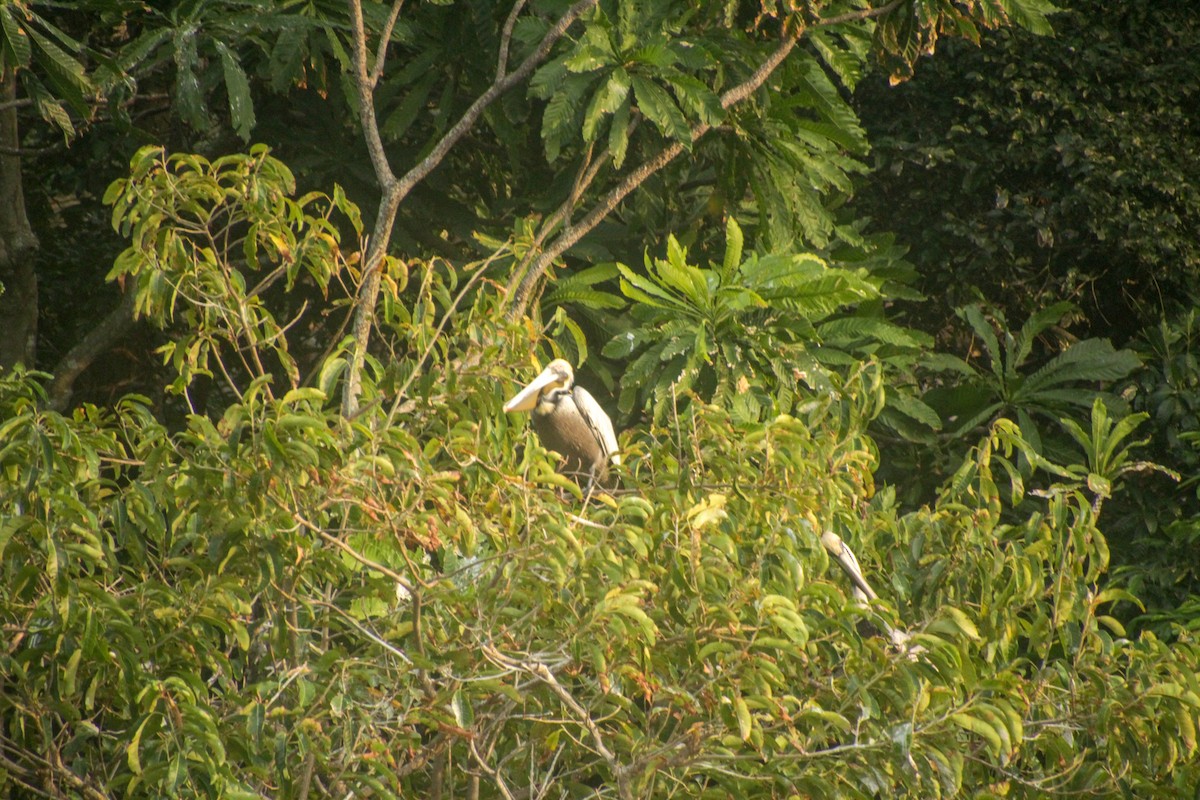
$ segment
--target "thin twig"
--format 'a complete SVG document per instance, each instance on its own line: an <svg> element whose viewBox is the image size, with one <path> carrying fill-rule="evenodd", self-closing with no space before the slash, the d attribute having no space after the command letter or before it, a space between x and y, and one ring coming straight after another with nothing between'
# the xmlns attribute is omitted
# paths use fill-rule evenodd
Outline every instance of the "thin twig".
<svg viewBox="0 0 1200 800"><path fill-rule="evenodd" d="M305 519L297 513L293 513L293 519L302 526L317 534L323 539L337 547L365 566L379 572L395 581L406 591L412 594L413 590L413 585L405 576L371 559L359 552L349 545Z"/></svg>
<svg viewBox="0 0 1200 800"><path fill-rule="evenodd" d="M482 649L486 657L499 665L525 672L533 676L550 688L568 708L591 737L595 750L605 761L617 780L619 796L625 800L632 800L633 795L629 782L628 770L620 763L616 755L606 744L599 728L589 713L557 680L554 674L547 665L531 657L524 660L517 660L505 655L489 644L483 644Z"/></svg>
<svg viewBox="0 0 1200 800"><path fill-rule="evenodd" d="M479 753L474 740L469 740L469 749L474 760L481 770L491 778L503 796L508 800L515 800L515 796L508 787L497 769L490 767Z"/></svg>
<svg viewBox="0 0 1200 800"><path fill-rule="evenodd" d="M386 60L387 48L403 4L404 0L395 0L388 20L380 36L375 55L375 63L369 78L371 87L375 87L381 78Z"/></svg>
<svg viewBox="0 0 1200 800"><path fill-rule="evenodd" d="M502 30L495 81L503 79L507 71L509 50L512 36L516 21L527 0L517 0L510 11Z"/></svg>

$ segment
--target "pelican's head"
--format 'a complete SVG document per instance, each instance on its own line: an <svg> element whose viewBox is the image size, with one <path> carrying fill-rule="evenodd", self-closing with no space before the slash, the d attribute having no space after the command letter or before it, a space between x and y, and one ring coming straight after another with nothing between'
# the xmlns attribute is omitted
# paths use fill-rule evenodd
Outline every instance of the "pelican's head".
<svg viewBox="0 0 1200 800"><path fill-rule="evenodd" d="M557 390L570 390L573 383L573 370L569 363L562 359L555 359L529 384L507 402L502 409L506 412L521 411L534 411L540 400L547 392Z"/></svg>

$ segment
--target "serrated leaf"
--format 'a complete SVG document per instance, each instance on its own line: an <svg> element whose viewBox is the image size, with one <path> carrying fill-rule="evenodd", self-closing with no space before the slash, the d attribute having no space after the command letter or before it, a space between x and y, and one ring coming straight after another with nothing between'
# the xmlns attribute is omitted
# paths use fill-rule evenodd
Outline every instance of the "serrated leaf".
<svg viewBox="0 0 1200 800"><path fill-rule="evenodd" d="M61 130L68 141L74 138L76 134L76 130L69 113L59 101L55 98L51 94L35 76L27 75L24 81L25 88L41 118Z"/></svg>
<svg viewBox="0 0 1200 800"><path fill-rule="evenodd" d="M1048 16L1060 10L1045 0L1007 0L1005 4L1009 16L1012 21L1038 35L1053 35L1053 28L1049 21Z"/></svg>
<svg viewBox="0 0 1200 800"><path fill-rule="evenodd" d="M1141 361L1136 354L1129 350L1116 351L1107 339L1093 338L1077 342L1028 377L1020 390L1021 396L1030 397L1048 388L1075 381L1111 381L1125 377L1141 365Z"/></svg>
<svg viewBox="0 0 1200 800"><path fill-rule="evenodd" d="M622 167L626 156L629 142L629 132L631 108L631 99L627 97L614 113L609 131L608 150L613 160L613 166L618 169Z"/></svg>
<svg viewBox="0 0 1200 800"><path fill-rule="evenodd" d="M567 70L573 73L584 73L601 69L609 63L605 53L598 51L594 48L585 45L565 58L563 63Z"/></svg>
<svg viewBox="0 0 1200 800"><path fill-rule="evenodd" d="M44 69L47 77L61 96L76 113L85 117L89 115L89 107L85 98L93 89L82 64L51 40L31 28L25 29L35 45L34 58Z"/></svg>
<svg viewBox="0 0 1200 800"><path fill-rule="evenodd" d="M396 141L403 137L419 118L428 104L430 92L444 79L437 70L430 70L423 78L409 89L403 99L385 119L380 131L388 141Z"/></svg>
<svg viewBox="0 0 1200 800"><path fill-rule="evenodd" d="M900 391L889 391L886 396L887 406L896 410L908 417L921 423L933 430L939 430L943 427L940 415L931 407L919 399Z"/></svg>
<svg viewBox="0 0 1200 800"><path fill-rule="evenodd" d="M208 126L207 113L200 88L199 78L196 71L199 65L196 37L185 31L176 31L173 56L176 70L175 91L175 101L184 121L195 128L203 130Z"/></svg>
<svg viewBox="0 0 1200 800"><path fill-rule="evenodd" d="M682 108L702 123L711 126L719 125L725 118L726 112L718 95L712 91L701 81L689 75L668 75L667 80L671 85Z"/></svg>

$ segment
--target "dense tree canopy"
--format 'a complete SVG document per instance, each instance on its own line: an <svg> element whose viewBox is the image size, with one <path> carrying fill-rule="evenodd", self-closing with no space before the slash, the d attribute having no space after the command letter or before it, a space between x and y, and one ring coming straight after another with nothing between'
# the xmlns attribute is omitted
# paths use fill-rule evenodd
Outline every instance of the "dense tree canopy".
<svg viewBox="0 0 1200 800"><path fill-rule="evenodd" d="M1000 404L1055 419L1073 403L1089 405L1088 395L1063 391L1045 364L1077 337L1106 337L1125 351L1119 360L1103 356L1086 366L1091 378L1112 382L1123 359L1126 372L1109 405L1149 413L1153 422L1147 457L1179 471L1180 483L1145 475L1117 501L1107 530L1130 581L1147 601L1165 611L1182 607L1181 619L1194 617L1191 597L1200 587L1193 554L1200 535L1195 475L1200 464L1192 433L1200 424L1195 319L1200 172L1191 154L1200 147L1191 109L1200 101L1200 72L1193 55L1200 43L1200 30L1191 4L1129 1L1106 4L1072 3L1054 18L1055 36L1041 37L1013 27L999 30L979 47L953 41L922 65L915 79L895 88L879 77L860 83L855 100L873 147L873 169L863 180L852 205L907 244L920 289L929 299L902 319L938 337L953 352L975 351L979 361L1002 364L1007 377L993 380L986 366L953 366L975 388L964 394L962 379L941 373L926 401L961 423ZM1025 364L1014 357L1022 350L996 347L983 335L990 326L1020 334ZM925 448L916 456L938 476L953 468ZM1077 377L1084 363L1075 358L1065 373ZM963 304L981 304L979 313L961 314ZM1072 307L1046 313L1066 300Z"/></svg>
<svg viewBox="0 0 1200 800"><path fill-rule="evenodd" d="M1200 101L1200 67L1192 56L1200 40L1200 27L1190 3L1111 2L1101 14L1083 2L1054 17L1055 36L1042 38L1017 29L1000 30L980 48L955 42L922 66L920 78L894 88L879 80L864 82L856 98L873 145L875 167L868 190L857 194L855 206L904 234L928 291L947 294L947 309L984 297L1018 318L1059 300L1071 300L1083 310L1079 326L1125 342L1137 335L1147 320L1193 307L1200 256L1195 231L1200 223L1199 168L1190 154L1199 146L1191 111Z"/></svg>
<svg viewBox="0 0 1200 800"><path fill-rule="evenodd" d="M1183 412L1150 416L1150 402L1189 401L1164 366L1156 383L1128 342L1107 339L1052 291L1030 298L1028 262L1004 264L1018 297L953 236L972 220L946 180L943 221L886 214L901 189L878 183L870 161L897 159L905 136L859 123L871 108L903 108L948 39L995 48L1049 33L1053 8L1042 0L725 2L609 0L428 3L92 0L74 5L0 0L0 193L0 312L11 322L0 349L0 615L9 643L0 653L0 787L11 797L996 797L1097 796L1176 797L1197 785L1200 646L1186 608L1190 578L1127 553L1117 574L1112 546L1153 530L1130 502L1181 476L1146 458L1144 437L1171 438L1155 456L1187 446ZM594 494L555 471L557 457L500 404L552 356L566 356L620 424L619 489ZM964 295L925 301L927 325L910 310L939 282L975 282L981 302L956 309L973 349L942 333ZM956 75L933 73L953 87L1023 90L1024 82ZM1160 269L1161 251L1111 226L1107 233ZM1108 196L1100 183L1073 196L1056 183L1064 210ZM1008 163L984 145L945 168ZM1037 63L1050 63L1062 41L1037 37ZM1171 231L1171 213L1147 210L1142 223ZM915 87L872 99L874 79ZM1183 504L1158 530L1190 530ZM1156 328L1166 351L1177 342L1171 317ZM990 113L999 100L972 102L936 104ZM866 215L863 186L882 201Z"/></svg>

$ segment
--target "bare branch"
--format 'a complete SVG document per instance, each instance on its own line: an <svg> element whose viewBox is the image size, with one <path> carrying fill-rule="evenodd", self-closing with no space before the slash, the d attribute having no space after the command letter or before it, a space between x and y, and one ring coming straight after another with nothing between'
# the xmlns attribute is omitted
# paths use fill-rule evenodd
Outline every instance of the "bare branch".
<svg viewBox="0 0 1200 800"><path fill-rule="evenodd" d="M538 46L517 69L494 82L467 110L456 124L451 127L426 158L404 175L400 183L402 197L439 165L449 151L470 129L488 107L502 94L525 80L548 55L554 45L580 16L596 4L599 0L578 0L547 32Z"/></svg>
<svg viewBox="0 0 1200 800"><path fill-rule="evenodd" d="M528 673L549 687L577 719L590 736L596 751L605 761L617 780L619 796L624 800L632 800L632 789L630 785L628 768L621 764L615 753L606 745L599 727L586 709L559 682L547 665L535 659L516 660L502 653L489 644L483 644L482 649L485 656L499 666Z"/></svg>
<svg viewBox="0 0 1200 800"><path fill-rule="evenodd" d="M479 753L475 741L471 740L469 743L469 749L474 760L481 770L490 777L506 800L515 800L515 796L504 781L498 770L489 766L484 759Z"/></svg>
<svg viewBox="0 0 1200 800"><path fill-rule="evenodd" d="M52 370L54 376L47 390L49 405L54 410L63 412L72 398L74 382L97 358L112 347L132 326L134 321L133 312L137 292L130 286L117 308L112 311L61 358Z"/></svg>
<svg viewBox="0 0 1200 800"><path fill-rule="evenodd" d="M0 146L0 155L27 157L42 156L54 152L65 150L65 146L59 145L50 146L35 148Z"/></svg>
<svg viewBox="0 0 1200 800"><path fill-rule="evenodd" d="M515 286L532 262L541 254L545 241L563 224L570 218L575 206L604 166L612 160L607 150L599 157L592 159L593 146L589 146L587 153L581 163L579 172L567 197L557 209L543 220L532 243L510 277L510 287Z"/></svg>
<svg viewBox="0 0 1200 800"><path fill-rule="evenodd" d="M11 108L19 108L32 106L32 99L28 98L18 98L15 99L0 101L0 112Z"/></svg>
<svg viewBox="0 0 1200 800"><path fill-rule="evenodd" d="M517 0L506 19L502 32L497 63L496 81L503 79L507 71L509 48L516 21L527 0Z"/></svg>
<svg viewBox="0 0 1200 800"><path fill-rule="evenodd" d="M382 75L386 59L386 51L403 4L403 0L395 0L388 20L380 36L375 55L375 63L370 76L370 86L375 87Z"/></svg>
<svg viewBox="0 0 1200 800"><path fill-rule="evenodd" d="M411 190L433 171L500 95L524 81L548 55L555 44L578 18L596 4L599 0L578 0L546 33L536 49L511 73L500 75L486 91L480 95L426 156L398 180L392 171L384 149L374 108L374 87L366 65L367 43L360 0L349 0L354 41L355 80L357 85L364 136L382 194L374 228L364 260L364 279L359 291L356 315L353 329L354 347L343 396L342 412L347 418L356 414L361 390L361 376L381 283L380 269L389 246L392 230L400 204ZM505 47L510 39L504 38Z"/></svg>
<svg viewBox="0 0 1200 800"><path fill-rule="evenodd" d="M376 176L385 191L396 181L385 153L374 109L374 84L368 72L366 35L363 19L361 0L350 0L350 5L353 36L353 58L355 73L355 82L358 90L359 112L369 153Z"/></svg>
<svg viewBox="0 0 1200 800"><path fill-rule="evenodd" d="M826 27L838 24L876 18L887 14L901 5L904 0L891 0L893 1L879 8L870 8L818 20L809 27Z"/></svg>

